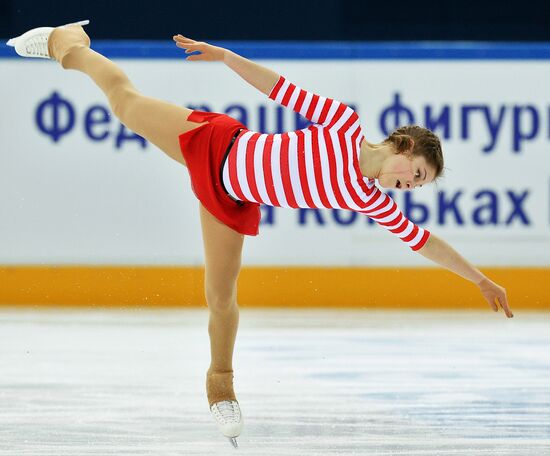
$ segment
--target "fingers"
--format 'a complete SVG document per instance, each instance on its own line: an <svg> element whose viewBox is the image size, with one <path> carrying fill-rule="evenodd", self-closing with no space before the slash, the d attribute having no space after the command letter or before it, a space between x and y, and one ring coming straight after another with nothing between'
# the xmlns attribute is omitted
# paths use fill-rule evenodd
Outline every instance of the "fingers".
<svg viewBox="0 0 550 456"><path fill-rule="evenodd" d="M194 61L197 60L204 60L204 58L202 54L193 54L195 55L191 55L187 57L186 56L186 60Z"/></svg>
<svg viewBox="0 0 550 456"><path fill-rule="evenodd" d="M482 293L485 298L495 312L497 312L499 306L504 310L505 314L508 318L513 318L513 314L509 307L507 298L506 294L506 290L495 283L487 279L488 280L482 280L479 285Z"/></svg>
<svg viewBox="0 0 550 456"><path fill-rule="evenodd" d="M188 53L195 52L199 51L204 52L206 48L205 47L204 43L195 43L197 42L189 43L185 43L177 41L179 42L176 42L176 47L187 50L184 52Z"/></svg>
<svg viewBox="0 0 550 456"><path fill-rule="evenodd" d="M177 48L185 49L185 54L189 54L198 52L202 52L199 54L193 54L186 58L186 60L204 60L203 52L204 48L203 44L194 42L191 40L188 42L184 42L179 40L175 40Z"/></svg>
<svg viewBox="0 0 550 456"><path fill-rule="evenodd" d="M177 42L188 43L194 43L197 42L187 37L181 36L183 35L178 34L173 36L173 40Z"/></svg>
<svg viewBox="0 0 550 456"><path fill-rule="evenodd" d="M201 46L203 45L201 43L191 42L187 43L178 41L176 41L176 46L182 48L197 48Z"/></svg>
<svg viewBox="0 0 550 456"><path fill-rule="evenodd" d="M508 318L513 318L514 316L508 304L508 299L506 296L506 290L500 286L488 279L483 279L479 284L480 289L482 294L485 299L490 305L495 312L498 312L498 307L500 306Z"/></svg>
<svg viewBox="0 0 550 456"><path fill-rule="evenodd" d="M499 303L508 318L513 318L513 314L510 309L507 300L505 293L500 296L497 296L496 299Z"/></svg>

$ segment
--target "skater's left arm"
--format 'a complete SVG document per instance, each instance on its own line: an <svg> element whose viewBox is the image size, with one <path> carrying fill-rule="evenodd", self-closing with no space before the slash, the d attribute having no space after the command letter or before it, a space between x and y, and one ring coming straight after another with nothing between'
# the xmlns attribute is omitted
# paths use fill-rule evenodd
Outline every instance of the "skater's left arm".
<svg viewBox="0 0 550 456"><path fill-rule="evenodd" d="M298 87L281 75L270 69L239 55L230 50L203 42L199 42L177 34L173 39L178 47L184 49L186 54L191 54L185 59L193 61L221 61L251 85L277 103L298 113L311 122L326 125L335 123L344 117L353 123L358 121L358 117L352 108L336 100L313 93Z"/></svg>
<svg viewBox="0 0 550 456"><path fill-rule="evenodd" d="M194 53L186 58L192 61L220 61L224 63L246 81L265 95L269 95L279 79L280 75L274 71L257 63L243 57L227 49L209 44L205 42L199 42L187 37L180 35L172 37L178 47L186 50L185 54Z"/></svg>
<svg viewBox="0 0 550 456"><path fill-rule="evenodd" d="M428 259L466 279L476 284L479 288L484 297L492 307L494 311L498 311L497 301L503 309L508 318L514 317L509 307L505 289L500 286L489 279L480 271L471 264L442 239L431 233L431 234L424 246L417 251Z"/></svg>

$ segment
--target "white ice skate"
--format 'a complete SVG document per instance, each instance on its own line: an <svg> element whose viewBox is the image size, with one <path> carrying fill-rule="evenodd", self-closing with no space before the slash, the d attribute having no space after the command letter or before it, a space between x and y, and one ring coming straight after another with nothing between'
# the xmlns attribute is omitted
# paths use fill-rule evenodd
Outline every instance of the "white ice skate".
<svg viewBox="0 0 550 456"><path fill-rule="evenodd" d="M235 448L238 448L236 437L238 437L242 431L243 427L243 420L238 401L224 401L213 403L210 409L215 420L222 434L227 437Z"/></svg>
<svg viewBox="0 0 550 456"><path fill-rule="evenodd" d="M54 28L52 27L38 27L30 30L18 37L10 39L7 43L8 46L14 47L17 54L23 57L30 57L51 59L48 50L48 43L49 37ZM85 20L72 24L67 24L64 26L71 25L79 25L83 26L89 24L89 20Z"/></svg>

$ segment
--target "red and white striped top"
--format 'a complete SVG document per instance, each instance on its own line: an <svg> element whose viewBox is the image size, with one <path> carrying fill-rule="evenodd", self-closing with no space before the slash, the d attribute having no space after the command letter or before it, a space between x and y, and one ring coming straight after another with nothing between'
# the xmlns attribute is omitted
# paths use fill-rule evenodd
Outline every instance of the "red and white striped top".
<svg viewBox="0 0 550 456"><path fill-rule="evenodd" d="M299 88L281 76L269 95L270 99L299 113L314 124L301 130L279 134L263 134L247 130L243 131L235 141L222 170L223 184L230 195L237 200L260 203L272 206L296 208L334 208L351 210L365 214L408 244L414 250L418 250L426 243L430 233L414 224L403 215L392 198L375 186L375 181L362 175L359 165L360 146L364 137L357 114L348 106L338 101L320 96Z"/></svg>

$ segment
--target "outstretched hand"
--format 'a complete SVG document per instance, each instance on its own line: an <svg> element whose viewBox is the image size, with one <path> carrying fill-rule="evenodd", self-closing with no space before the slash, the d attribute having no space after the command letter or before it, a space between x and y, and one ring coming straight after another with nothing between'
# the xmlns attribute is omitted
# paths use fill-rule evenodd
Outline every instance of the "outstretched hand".
<svg viewBox="0 0 550 456"><path fill-rule="evenodd" d="M505 313L508 318L512 318L513 314L509 307L505 289L492 281L486 278L484 278L478 285L482 294L491 306L496 313L498 310L498 305L499 303Z"/></svg>
<svg viewBox="0 0 550 456"><path fill-rule="evenodd" d="M177 47L184 49L186 54L189 54L197 51L201 52L198 54L194 54L187 57L186 60L219 61L223 60L224 58L225 49L220 47L214 46L204 42L199 42L178 34L173 37Z"/></svg>

